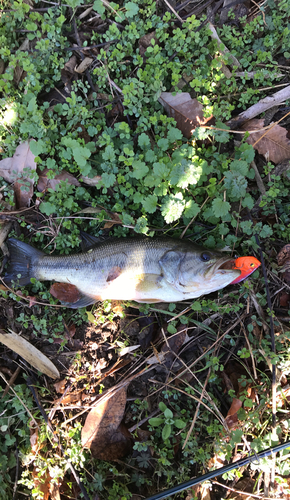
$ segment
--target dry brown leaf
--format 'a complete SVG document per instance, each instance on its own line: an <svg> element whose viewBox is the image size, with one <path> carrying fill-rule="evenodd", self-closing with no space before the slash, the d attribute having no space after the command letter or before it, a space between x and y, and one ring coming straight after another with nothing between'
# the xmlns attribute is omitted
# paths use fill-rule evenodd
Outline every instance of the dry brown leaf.
<svg viewBox="0 0 290 500"><path fill-rule="evenodd" d="M126 402L126 388L124 387L113 395L104 399L95 407L91 410L86 419L82 432L82 447L90 448L94 457L104 460L111 460L123 457L128 447L128 439L121 430L120 426L124 413Z"/></svg>
<svg viewBox="0 0 290 500"><path fill-rule="evenodd" d="M231 416L237 413L238 411L242 406L242 401L236 398L233 398L231 406L228 412L227 416Z"/></svg>
<svg viewBox="0 0 290 500"><path fill-rule="evenodd" d="M196 485L192 486L188 492L190 491L194 492L187 496L185 500L192 500L193 498L193 493L197 499L200 500L211 500L210 489L211 489L209 484L207 483L203 483Z"/></svg>
<svg viewBox="0 0 290 500"><path fill-rule="evenodd" d="M50 500L61 500L60 492L58 483L52 482L51 482L49 487L50 495Z"/></svg>
<svg viewBox="0 0 290 500"><path fill-rule="evenodd" d="M111 221L107 221L104 226L104 229L108 229L112 227L116 224L122 224L122 221L117 213L110 213L110 215L112 218L112 220Z"/></svg>
<svg viewBox="0 0 290 500"><path fill-rule="evenodd" d="M57 369L53 363L44 355L37 349L26 340L22 337L11 331L8 333L1 331L0 334L0 341L9 348L21 356L36 369L49 376L52 378L59 378L59 373Z"/></svg>
<svg viewBox="0 0 290 500"><path fill-rule="evenodd" d="M90 178L86 176L82 176L81 179L82 182L90 186L95 186L100 182L101 178L101 176L97 175L91 178Z"/></svg>
<svg viewBox="0 0 290 500"><path fill-rule="evenodd" d="M284 266L288 260L290 264L290 244L286 244L279 252L277 256L277 262L279 266Z"/></svg>
<svg viewBox="0 0 290 500"><path fill-rule="evenodd" d="M79 64L79 66L74 69L76 73L84 73L86 71L93 61L93 59L88 57L85 57L83 61Z"/></svg>
<svg viewBox="0 0 290 500"><path fill-rule="evenodd" d="M286 244L280 251L277 256L277 261L278 265L282 268L283 272L282 276L288 285L290 284L290 244Z"/></svg>
<svg viewBox="0 0 290 500"><path fill-rule="evenodd" d="M38 488L39 490L42 494L42 500L49 500L50 494L50 483L52 478L51 477L47 468L42 474L39 469L40 468L34 467L32 474L35 488Z"/></svg>
<svg viewBox="0 0 290 500"><path fill-rule="evenodd" d="M66 379L62 379L64 380L61 380L53 384L53 385L55 389L58 393L63 394L65 391L66 385L66 381L67 383Z"/></svg>
<svg viewBox="0 0 290 500"><path fill-rule="evenodd" d="M148 33L140 38L138 43L139 45L139 52L142 58L145 58L145 53L148 47L152 45L151 42L151 40L155 40L155 42L157 41L156 34L156 32L154 31L150 33Z"/></svg>
<svg viewBox="0 0 290 500"><path fill-rule="evenodd" d="M54 401L55 406L56 405L60 404L67 405L77 405L77 403L81 404L82 400L84 399L85 395L83 395L81 390L71 393L70 393L56 401Z"/></svg>
<svg viewBox="0 0 290 500"><path fill-rule="evenodd" d="M50 291L51 295L59 300L63 302L71 303L75 303L76 302L80 299L81 295L77 287L74 285L68 283L64 283L56 282L51 286Z"/></svg>
<svg viewBox="0 0 290 500"><path fill-rule="evenodd" d="M253 119L246 123L242 128L245 130L250 131L257 130L257 132L251 134L247 139L248 144L250 144L261 154L266 157L266 159L276 164L281 162L286 159L290 158L290 141L287 136L287 130L279 125L276 125L268 130L261 130L264 126L264 119Z"/></svg>
<svg viewBox="0 0 290 500"><path fill-rule="evenodd" d="M203 114L203 105L196 99L192 99L189 93L182 93L174 95L168 92L162 92L160 98L158 99L165 109L167 114L175 119L177 126L181 131L185 137L190 138L196 127L204 125L210 121L213 117L205 118Z"/></svg>
<svg viewBox="0 0 290 500"><path fill-rule="evenodd" d="M14 182L14 190L17 208L25 207L30 205L30 202L33 195L33 187L34 181L29 176L29 171L33 172L36 170L35 155L31 152L29 142L24 142L18 146L12 158L6 158L0 161L0 174L6 181L10 183Z"/></svg>
<svg viewBox="0 0 290 500"><path fill-rule="evenodd" d="M279 295L279 303L281 308L285 308L289 309L290 301L290 294L286 292L281 292Z"/></svg>
<svg viewBox="0 0 290 500"><path fill-rule="evenodd" d="M27 74L26 71L24 71L23 67L19 66L18 62L14 70L13 79L13 80L17 87L19 83ZM29 40L27 39L25 39L21 45L18 50L20 51L24 51L29 50Z"/></svg>
<svg viewBox="0 0 290 500"><path fill-rule="evenodd" d="M77 63L77 59L76 55L72 55L69 60L65 63L64 68L65 70L72 74L74 73L74 69Z"/></svg>
<svg viewBox="0 0 290 500"><path fill-rule="evenodd" d="M246 493L253 493L255 484L255 481L250 477L246 477L241 479L236 483L235 488L237 490L239 490L236 492L231 492L228 498L234 500L246 500L247 498L251 498L251 495L246 496ZM239 491L243 492L245 494L239 493Z"/></svg>
<svg viewBox="0 0 290 500"><path fill-rule="evenodd" d="M36 428L33 433L30 434L30 441L31 449L33 453L37 453L36 452L38 448L38 428Z"/></svg>
<svg viewBox="0 0 290 500"><path fill-rule="evenodd" d="M40 192L47 190L49 188L55 190L57 185L62 181L67 181L69 185L79 186L81 185L77 179L71 174L64 170L59 174L58 174L52 179L48 179L47 175L49 171L49 169L45 169L42 171L38 173L39 177L38 181L37 188Z"/></svg>
<svg viewBox="0 0 290 500"><path fill-rule="evenodd" d="M12 225L12 223L10 222L0 222L0 248L6 239L11 229Z"/></svg>

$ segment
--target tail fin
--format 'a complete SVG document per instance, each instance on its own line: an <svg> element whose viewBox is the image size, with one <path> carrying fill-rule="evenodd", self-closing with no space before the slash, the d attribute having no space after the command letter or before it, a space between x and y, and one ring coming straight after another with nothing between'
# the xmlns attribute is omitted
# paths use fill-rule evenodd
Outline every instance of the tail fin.
<svg viewBox="0 0 290 500"><path fill-rule="evenodd" d="M13 280L21 285L25 285L30 283L31 278L35 277L35 273L34 268L40 257L44 256L44 253L19 240L10 237L7 241L8 248L10 253L10 261L9 266L6 273L4 277L4 282L8 284Z"/></svg>

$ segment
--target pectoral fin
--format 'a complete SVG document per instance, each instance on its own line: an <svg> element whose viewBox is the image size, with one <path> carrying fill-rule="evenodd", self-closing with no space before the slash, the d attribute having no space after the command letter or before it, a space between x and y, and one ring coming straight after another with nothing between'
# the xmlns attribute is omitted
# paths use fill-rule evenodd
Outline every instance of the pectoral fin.
<svg viewBox="0 0 290 500"><path fill-rule="evenodd" d="M73 303L72 303L61 301L62 305L64 305L69 308L77 309L78 308L86 307L95 303L96 301L101 300L101 298L88 296L83 294L82 294L79 300Z"/></svg>
<svg viewBox="0 0 290 500"><path fill-rule="evenodd" d="M139 277L139 281L137 285L136 286L136 292L141 293L152 293L152 297L154 297L154 292L162 287L160 282L161 276L157 274L147 274Z"/></svg>
<svg viewBox="0 0 290 500"><path fill-rule="evenodd" d="M159 260L159 264L162 270L164 277L169 284L175 284L178 280L179 272L179 268L180 264L184 257L184 253L173 251L169 251L164 254L164 256Z"/></svg>

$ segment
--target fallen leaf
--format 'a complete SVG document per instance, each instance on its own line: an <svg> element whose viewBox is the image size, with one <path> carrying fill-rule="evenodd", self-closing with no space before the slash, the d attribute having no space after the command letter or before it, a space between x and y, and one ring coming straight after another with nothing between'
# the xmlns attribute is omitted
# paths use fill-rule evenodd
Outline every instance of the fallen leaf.
<svg viewBox="0 0 290 500"><path fill-rule="evenodd" d="M121 357L131 352L132 352L140 347L140 345L133 345L135 346L130 346L122 348L119 352L119 354Z"/></svg>
<svg viewBox="0 0 290 500"><path fill-rule="evenodd" d="M85 72L89 67L93 61L93 59L88 57L85 57L83 61L78 65L80 66L75 67L74 70L75 72L80 73L80 74Z"/></svg>
<svg viewBox="0 0 290 500"><path fill-rule="evenodd" d="M286 292L281 292L279 297L279 301L280 307L285 308L289 308L290 300L290 294Z"/></svg>
<svg viewBox="0 0 290 500"><path fill-rule="evenodd" d="M56 367L50 360L31 344L26 340L22 337L11 331L8 333L1 331L0 334L0 341L9 348L21 356L36 369L47 375L52 378L59 378L59 373Z"/></svg>
<svg viewBox="0 0 290 500"><path fill-rule="evenodd" d="M203 105L196 99L192 99L189 93L181 93L174 95L168 92L162 92L160 97L158 100L164 107L168 115L175 119L178 129L182 132L185 137L190 138L196 127L204 125L210 121L213 117L205 118L203 114Z"/></svg>
<svg viewBox="0 0 290 500"><path fill-rule="evenodd" d="M99 175L93 176L95 177L90 178L86 176L82 176L81 179L82 182L90 186L95 186L100 182L101 178L101 176Z"/></svg>
<svg viewBox="0 0 290 500"><path fill-rule="evenodd" d="M27 72L17 63L17 64L14 70L13 79L14 83L15 83L17 87L19 83L27 74ZM20 51L25 51L29 50L29 40L27 39L25 39L18 49Z"/></svg>
<svg viewBox="0 0 290 500"><path fill-rule="evenodd" d="M211 487L209 483L201 483L203 484L199 484L192 487L191 488L192 493L188 496L187 496L185 500L191 500L193 497L193 493L197 499L200 500L211 500L211 496L210 493Z"/></svg>
<svg viewBox="0 0 290 500"><path fill-rule="evenodd" d="M12 223L10 222L0 222L0 248L6 239L11 229L12 225Z"/></svg>
<svg viewBox="0 0 290 500"><path fill-rule="evenodd" d="M128 447L129 438L124 435L124 430L120 426L124 413L126 402L126 389L125 387L118 391L111 397L107 396L105 399L101 400L99 404L91 410L86 419L82 432L81 438L83 447L91 449L92 455L96 458L103 460L112 460L123 457L127 451Z"/></svg>
<svg viewBox="0 0 290 500"><path fill-rule="evenodd" d="M235 484L235 489L239 491L236 492L231 492L228 498L232 500L244 500L247 498L251 498L251 495L247 495L246 493L253 493L255 484L255 480L250 477L246 477L241 479ZM242 493L244 494L238 492L240 491L245 493Z"/></svg>
<svg viewBox="0 0 290 500"><path fill-rule="evenodd" d="M49 169L45 169L42 171L38 173L39 177L37 187L38 191L42 192L47 190L49 188L53 190L55 190L57 185L62 181L67 181L69 185L79 186L81 185L77 179L71 174L64 170L59 174L58 174L52 179L48 179L47 175L49 171Z"/></svg>
<svg viewBox="0 0 290 500"><path fill-rule="evenodd" d="M49 486L50 498L50 500L61 500L60 492L59 487L59 485L55 482L51 482Z"/></svg>
<svg viewBox="0 0 290 500"><path fill-rule="evenodd" d="M290 244L286 244L280 251L277 256L277 262L283 272L282 276L286 283L290 285Z"/></svg>
<svg viewBox="0 0 290 500"><path fill-rule="evenodd" d="M63 394L65 391L66 385L66 381L67 383L66 379L62 379L64 380L61 380L53 384L53 385L55 389L58 393Z"/></svg>
<svg viewBox="0 0 290 500"><path fill-rule="evenodd" d="M77 59L76 55L72 55L69 60L65 63L64 68L67 71L72 74L74 73L74 68L75 68L77 63Z"/></svg>
<svg viewBox="0 0 290 500"><path fill-rule="evenodd" d="M25 207L30 205L30 202L33 195L33 187L34 181L30 177L30 170L32 174L36 170L35 155L31 152L29 142L24 142L18 146L12 158L6 158L0 161L0 174L8 183L14 183L14 190L17 208Z"/></svg>
<svg viewBox="0 0 290 500"><path fill-rule="evenodd" d="M152 46L151 41L152 40L157 41L156 34L156 33L154 30L153 32L145 34L140 38L138 43L139 47L139 52L142 58L145 59L145 53L148 47L151 46Z"/></svg>
<svg viewBox="0 0 290 500"><path fill-rule="evenodd" d="M27 296L27 297L29 300L29 306L30 308L34 306L35 305L37 301L36 297L32 296Z"/></svg>
<svg viewBox="0 0 290 500"><path fill-rule="evenodd" d="M116 213L110 213L110 215L112 218L112 220L111 221L107 221L104 226L104 229L108 229L112 227L117 224L121 224L122 222L118 214Z"/></svg>
<svg viewBox="0 0 290 500"><path fill-rule="evenodd" d="M237 413L240 408L242 407L242 403L239 399L235 398L234 397L232 403L225 420L230 430L235 429L238 425L238 417Z"/></svg>
<svg viewBox="0 0 290 500"><path fill-rule="evenodd" d="M275 125L274 127L267 130L259 130L264 127L264 119L253 119L246 123L241 129L249 131L257 130L257 132L250 134L246 141L250 144L261 154L266 157L266 159L276 164L286 159L290 158L290 141L287 136L287 130L279 125Z"/></svg>
<svg viewBox="0 0 290 500"><path fill-rule="evenodd" d="M290 244L286 244L279 252L277 256L277 261L278 265L282 267L283 266L288 262L286 261L290 261Z"/></svg>
<svg viewBox="0 0 290 500"><path fill-rule="evenodd" d="M85 396L86 395L82 394L82 390L70 393L63 397L55 401L54 402L55 405L63 404L64 405L77 405L78 402L80 405Z"/></svg>
<svg viewBox="0 0 290 500"><path fill-rule="evenodd" d="M31 449L33 453L37 453L36 452L38 448L38 429L37 427L31 435L30 433L30 441Z"/></svg>
<svg viewBox="0 0 290 500"><path fill-rule="evenodd" d="M42 494L42 500L49 500L50 494L50 483L52 479L49 473L49 471L47 468L44 472L40 472L39 468L38 467L34 467L32 474L34 485Z"/></svg>
<svg viewBox="0 0 290 500"><path fill-rule="evenodd" d="M50 292L52 296L63 302L71 303L75 303L76 302L80 299L81 295L77 287L74 285L67 283L61 283L57 282L52 285L50 289Z"/></svg>

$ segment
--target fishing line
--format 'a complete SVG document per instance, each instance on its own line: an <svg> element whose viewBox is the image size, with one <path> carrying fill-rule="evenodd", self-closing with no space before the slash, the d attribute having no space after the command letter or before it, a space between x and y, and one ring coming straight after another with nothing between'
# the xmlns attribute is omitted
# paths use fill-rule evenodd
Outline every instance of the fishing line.
<svg viewBox="0 0 290 500"><path fill-rule="evenodd" d="M199 484L207 480L210 480L225 473L232 471L234 469L253 463L254 465L258 465L261 459L267 457L285 449L290 448L290 441L288 441L283 444L278 445L267 449L257 453L252 450L253 454L247 457L210 472L171 488L152 496L145 499L146 500L161 500L190 488L195 485Z"/></svg>

